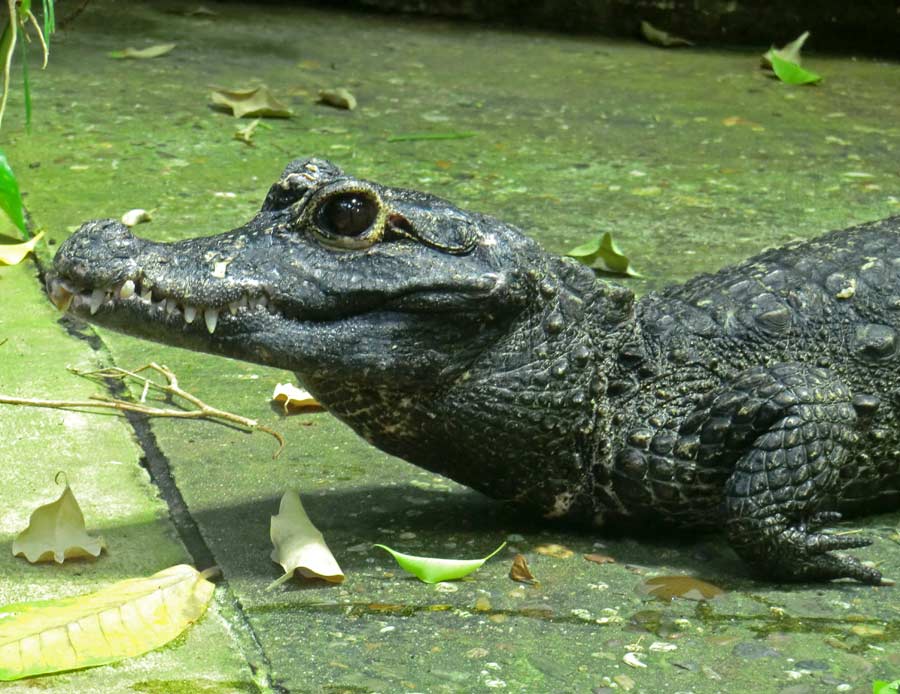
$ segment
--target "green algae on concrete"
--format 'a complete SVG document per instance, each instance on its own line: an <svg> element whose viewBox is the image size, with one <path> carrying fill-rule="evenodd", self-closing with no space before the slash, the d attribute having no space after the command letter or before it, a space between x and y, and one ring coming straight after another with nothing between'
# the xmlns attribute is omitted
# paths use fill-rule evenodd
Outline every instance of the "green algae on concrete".
<svg viewBox="0 0 900 694"><path fill-rule="evenodd" d="M819 88L795 88L767 78L757 68L759 50L665 52L639 43L488 30L475 26L236 3L216 5L214 18L167 13L165 4L92 1L55 47L54 60L35 87L36 128L29 138L7 123L8 153L23 183L31 213L57 244L84 219L152 208L155 219L135 232L161 241L224 231L249 219L289 158L317 154L380 182L425 189L519 224L553 251L560 252L608 230L646 277L627 284L641 292L734 262L775 244L899 212L900 66L894 63L816 56L810 64L827 79ZM164 347L101 331L102 357L128 369L153 360L169 365L187 388L208 402L275 426L288 437L288 450L274 462L269 438L206 422L152 421L152 433L203 536L269 662L274 682L291 691L589 691L594 687L636 691L782 691L796 686L870 692L872 678L896 678L900 665L894 657L900 606L892 589L852 585L784 586L755 582L719 536L610 538L543 525L457 485L377 452L326 414L285 417L267 401L275 384L291 374ZM296 488L348 576L338 588L292 582L279 591L263 591L280 570L269 559L268 523L285 488ZM232 138L241 122L207 108L207 85L234 87L264 81L294 109L295 117L257 129L252 148ZM505 539L511 546L468 581L426 586L405 577L370 545L383 541L407 553L477 557ZM727 595L707 605L646 603L633 590L649 575L690 573L727 589ZM895 514L852 522L877 540L859 556L879 562L889 576L900 577L900 549L889 539L899 519ZM161 59L124 64L104 57L126 41L133 45L177 41L177 49ZM315 104L317 90L337 85L349 87L360 103L352 113ZM521 586L505 576L514 551L524 552L541 585ZM425 132L475 132L467 139L390 141L392 137ZM560 543L575 552L567 559L541 554L539 546ZM599 566L580 558L591 551L612 555L618 563ZM135 683L150 691L171 679L156 672ZM213 660L219 643L215 633L201 644ZM178 674L202 692L204 674ZM243 628L242 615L223 612L231 628ZM26 331L54 319L36 314ZM40 435L52 436L55 426L42 420Z"/></svg>
<svg viewBox="0 0 900 694"><path fill-rule="evenodd" d="M169 566L190 560L167 517L167 510L139 462L140 453L125 422L117 416L100 416L79 412L0 405L0 456L4 462L0 479L0 605L87 593L126 578L148 575ZM105 357L105 351L95 352L88 342L74 339L58 321L59 315L47 301L37 282L33 265L27 261L20 266L0 267L0 342L0 392L22 397L84 399L98 390L94 384L71 375L65 367L96 368ZM204 677L210 682L241 681L258 689L256 683L221 614L228 606L211 607L204 618L171 644L142 657L128 659L116 665L2 684L3 691L41 691L108 694L133 691L132 686L150 677ZM11 554L12 539L26 527L33 509L58 497L60 490L53 481L57 471L64 471L82 506L89 532L103 534L108 548L97 560L68 560L64 564L46 563L32 565Z"/></svg>

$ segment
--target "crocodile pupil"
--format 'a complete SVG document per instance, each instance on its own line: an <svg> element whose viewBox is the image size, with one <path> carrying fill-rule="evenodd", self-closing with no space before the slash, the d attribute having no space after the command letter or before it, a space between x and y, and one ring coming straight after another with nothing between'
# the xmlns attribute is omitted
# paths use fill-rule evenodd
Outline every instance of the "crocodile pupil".
<svg viewBox="0 0 900 694"><path fill-rule="evenodd" d="M370 197L357 193L343 193L330 199L321 207L319 215L319 225L325 231L334 235L349 237L356 237L369 229L377 217L378 209L376 202Z"/></svg>

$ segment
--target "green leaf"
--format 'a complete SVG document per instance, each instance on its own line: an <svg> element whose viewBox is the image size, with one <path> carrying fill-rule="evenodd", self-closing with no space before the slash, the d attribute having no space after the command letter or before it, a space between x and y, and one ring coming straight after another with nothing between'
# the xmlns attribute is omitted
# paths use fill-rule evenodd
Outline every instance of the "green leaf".
<svg viewBox="0 0 900 694"><path fill-rule="evenodd" d="M873 694L894 694L900 690L900 680L895 680L890 682L878 680L873 682Z"/></svg>
<svg viewBox="0 0 900 694"><path fill-rule="evenodd" d="M0 207L14 224L27 236L27 232L24 217L21 195L16 177L12 170L4 153L0 150Z"/></svg>
<svg viewBox="0 0 900 694"><path fill-rule="evenodd" d="M764 67L770 67L772 62L771 58L773 54L776 55L782 59L799 65L801 62L800 52L804 44L810 35L810 31L806 31L797 38L780 49L772 47L762 56Z"/></svg>
<svg viewBox="0 0 900 694"><path fill-rule="evenodd" d="M381 544L375 544L374 546L383 549L391 554L401 568L415 576L425 583L436 583L444 581L460 579L479 569L487 560L494 556L507 545L504 541L497 549L482 559L468 560L458 560L415 556L402 553Z"/></svg>
<svg viewBox="0 0 900 694"><path fill-rule="evenodd" d="M613 239L610 232L605 232L591 240L572 249L565 254L584 264L597 270L613 274L635 277L642 276L632 266L627 256L622 253Z"/></svg>
<svg viewBox="0 0 900 694"><path fill-rule="evenodd" d="M55 32L55 13L54 0L43 0L44 33L45 41L49 49L49 47L51 34Z"/></svg>
<svg viewBox="0 0 900 694"><path fill-rule="evenodd" d="M20 42L23 79L23 85L26 131L31 134L32 116L32 104L28 66L27 45L28 41L24 40Z"/></svg>
<svg viewBox="0 0 900 694"><path fill-rule="evenodd" d="M782 81L789 84L812 84L821 81L822 77L817 74L802 67L796 63L786 60L780 57L777 52L773 52L770 57L772 68L776 76Z"/></svg>
<svg viewBox="0 0 900 694"><path fill-rule="evenodd" d="M166 644L203 615L214 592L214 585L207 580L207 572L200 573L188 565L177 565L148 577L125 580L97 592L74 597L5 606L0 609L7 616L0 621L0 680L8 681L50 673L97 666L142 654Z"/></svg>

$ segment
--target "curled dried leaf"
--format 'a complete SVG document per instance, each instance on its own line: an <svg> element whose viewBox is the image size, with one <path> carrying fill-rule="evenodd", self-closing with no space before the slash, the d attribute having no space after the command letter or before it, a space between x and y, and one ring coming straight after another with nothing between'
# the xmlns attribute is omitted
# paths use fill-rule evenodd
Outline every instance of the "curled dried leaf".
<svg viewBox="0 0 900 694"><path fill-rule="evenodd" d="M56 501L40 506L32 512L28 526L13 540L12 551L14 556L23 556L31 563L55 561L62 564L66 559L91 557L96 559L105 547L105 541L100 537L93 537L87 534L83 513L67 481L63 492Z"/></svg>
<svg viewBox="0 0 900 694"><path fill-rule="evenodd" d="M211 92L210 97L213 104L224 110L232 112L235 117L250 117L287 118L292 115L291 110L278 100L274 96L266 86L260 86L252 89L242 90L235 90L217 89Z"/></svg>
<svg viewBox="0 0 900 694"><path fill-rule="evenodd" d="M510 567L509 576L514 581L532 584L538 583L537 582L531 571L524 554L516 554Z"/></svg>
<svg viewBox="0 0 900 694"><path fill-rule="evenodd" d="M268 586L268 590L290 579L296 572L306 578L319 578L332 583L341 583L344 579L344 575L327 545L321 532L314 526L304 510L298 492L288 490L282 497L278 515L271 517L271 538L274 548L271 553L271 559L283 567L286 573Z"/></svg>
<svg viewBox="0 0 900 694"><path fill-rule="evenodd" d="M292 384L286 383L282 384L276 384L271 400L282 403L285 414L300 412L307 412L324 411L325 409L309 392Z"/></svg>

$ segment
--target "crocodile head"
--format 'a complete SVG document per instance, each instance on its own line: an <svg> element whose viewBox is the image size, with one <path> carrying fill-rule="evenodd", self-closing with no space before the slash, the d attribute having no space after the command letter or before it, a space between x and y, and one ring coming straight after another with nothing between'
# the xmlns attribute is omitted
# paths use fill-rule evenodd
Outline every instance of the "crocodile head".
<svg viewBox="0 0 900 694"><path fill-rule="evenodd" d="M431 195L385 187L348 176L328 161L313 159L294 161L271 188L260 212L245 225L224 234L162 244L134 236L128 228L113 219L87 222L59 249L48 288L53 302L94 323L144 338L302 372L337 368L347 375L354 370L391 371L396 378L416 377L424 367L444 368L447 357L479 338L483 328L501 323L528 301L529 289L520 277L532 244L497 221L463 212Z"/></svg>
<svg viewBox="0 0 900 694"><path fill-rule="evenodd" d="M516 399L515 388L529 389L532 376L543 379L556 365L557 387L533 386L546 394L580 388L583 411L590 378L558 364L575 352L583 368L595 348L588 338L572 343L585 311L623 319L631 308L630 293L594 281L592 272L549 255L514 228L487 216L463 211L432 195L384 186L352 177L326 160L294 160L270 190L260 212L245 225L223 234L165 243L139 238L116 220L89 221L61 246L48 279L48 292L56 305L97 324L144 338L295 371L319 401L377 446L489 492L475 455L454 464L450 449L471 433L471 441L490 438L491 420L503 411L502 394ZM545 440L553 427L541 403L534 403ZM569 417L561 407L558 417L572 427L584 426L585 416ZM496 426L514 434L516 428L499 419ZM435 460L434 447L443 447L444 461Z"/></svg>

